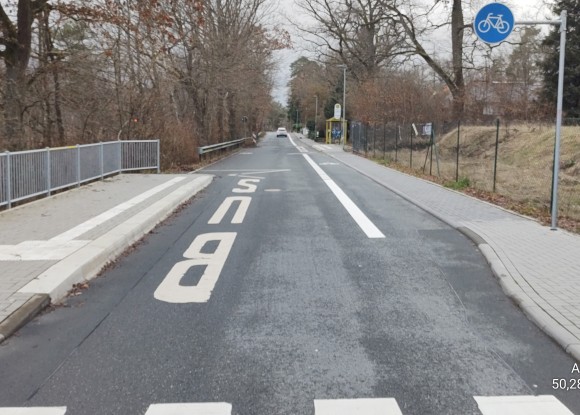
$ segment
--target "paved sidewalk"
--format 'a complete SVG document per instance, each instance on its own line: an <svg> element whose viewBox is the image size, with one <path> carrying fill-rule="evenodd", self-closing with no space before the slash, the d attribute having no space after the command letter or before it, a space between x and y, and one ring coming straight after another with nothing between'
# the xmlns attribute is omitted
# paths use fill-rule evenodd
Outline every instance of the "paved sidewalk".
<svg viewBox="0 0 580 415"><path fill-rule="evenodd" d="M358 171L462 232L475 242L490 264L505 293L513 299L532 320L559 343L576 359L580 361L580 236L561 230L553 231L533 220L480 200L377 164L363 157L344 151L337 145L321 145L308 139L301 139L303 143L327 154Z"/></svg>
<svg viewBox="0 0 580 415"><path fill-rule="evenodd" d="M139 239L183 203L211 183L212 176L195 174L180 175L138 174L119 175L11 209L0 213L0 343L29 320L51 301L56 302L64 297L73 284L92 278L110 261Z"/></svg>

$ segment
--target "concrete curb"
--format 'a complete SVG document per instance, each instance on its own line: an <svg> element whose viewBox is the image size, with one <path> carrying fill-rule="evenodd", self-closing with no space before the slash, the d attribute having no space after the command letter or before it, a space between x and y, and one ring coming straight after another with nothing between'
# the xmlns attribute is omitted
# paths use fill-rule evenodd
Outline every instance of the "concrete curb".
<svg viewBox="0 0 580 415"><path fill-rule="evenodd" d="M504 293L518 305L525 315L575 359L580 362L580 341L554 319L544 310L532 300L531 300L509 272L499 257L483 237L473 230L467 227L459 225L448 219L424 204L415 200L406 194L374 178L357 168L328 153L324 153L394 193L462 233L476 245L489 264L494 275L498 280ZM521 217L529 218L513 212L507 211Z"/></svg>
<svg viewBox="0 0 580 415"><path fill-rule="evenodd" d="M33 294L32 298L0 323L0 344L32 319L49 304L56 302L63 298L74 284L94 278L102 268L123 252L132 244L140 239L179 207L209 185L214 177L210 175L202 175L188 183L182 185L162 199L154 203L134 216L56 264L22 288L19 292Z"/></svg>
<svg viewBox="0 0 580 415"><path fill-rule="evenodd" d="M25 304L15 311L0 323L0 344L2 342L31 320L50 303L50 297L45 294L36 294L29 299Z"/></svg>
<svg viewBox="0 0 580 415"><path fill-rule="evenodd" d="M190 182L179 187L168 195L143 210L61 261L54 265L22 288L19 292L49 295L52 302L56 302L65 297L68 291L74 284L94 278L105 265L113 260L132 244L137 241L159 223L170 215L173 211L211 183L213 176L203 175Z"/></svg>

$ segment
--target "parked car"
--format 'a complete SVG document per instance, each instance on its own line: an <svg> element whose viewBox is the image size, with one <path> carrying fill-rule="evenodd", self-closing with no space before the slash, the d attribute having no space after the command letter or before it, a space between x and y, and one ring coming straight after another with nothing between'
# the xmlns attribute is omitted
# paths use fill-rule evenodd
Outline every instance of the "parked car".
<svg viewBox="0 0 580 415"><path fill-rule="evenodd" d="M288 136L287 132L285 128L281 127L282 128L278 128L276 136L279 137L281 136L286 137Z"/></svg>

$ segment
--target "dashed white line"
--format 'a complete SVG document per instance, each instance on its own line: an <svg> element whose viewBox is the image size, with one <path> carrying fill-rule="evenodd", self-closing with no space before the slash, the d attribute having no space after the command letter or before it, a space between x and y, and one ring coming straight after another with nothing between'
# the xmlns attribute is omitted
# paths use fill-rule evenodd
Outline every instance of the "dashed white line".
<svg viewBox="0 0 580 415"><path fill-rule="evenodd" d="M376 399L347 399L325 400L314 400L315 411L315 415L403 415L395 399L393 398L378 398Z"/></svg>
<svg viewBox="0 0 580 415"><path fill-rule="evenodd" d="M232 405L228 403L176 403L174 404L154 404L149 407L145 415L231 415Z"/></svg>
<svg viewBox="0 0 580 415"><path fill-rule="evenodd" d="M66 412L66 407L27 407L29 408L21 407L18 408L15 407L11 408L0 408L0 415L64 415Z"/></svg>
<svg viewBox="0 0 580 415"><path fill-rule="evenodd" d="M551 395L529 396L502 396L486 397L474 396L479 408L483 415L544 415L548 414L553 415L573 415L573 413L569 410L555 397Z"/></svg>

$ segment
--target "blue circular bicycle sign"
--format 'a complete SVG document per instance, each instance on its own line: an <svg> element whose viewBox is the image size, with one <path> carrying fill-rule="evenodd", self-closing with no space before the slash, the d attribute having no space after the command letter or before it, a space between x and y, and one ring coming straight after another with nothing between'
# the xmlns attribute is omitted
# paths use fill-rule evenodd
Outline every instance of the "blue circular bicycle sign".
<svg viewBox="0 0 580 415"><path fill-rule="evenodd" d="M473 24L476 35L483 41L490 44L494 44L499 43L506 39L512 32L514 25L514 18L510 9L505 5L498 3L492 3L481 8L477 14Z"/></svg>

